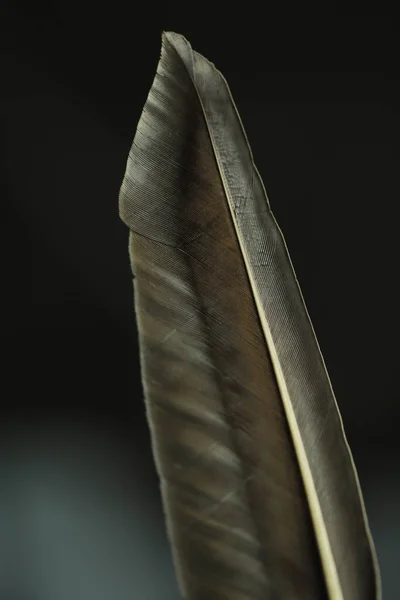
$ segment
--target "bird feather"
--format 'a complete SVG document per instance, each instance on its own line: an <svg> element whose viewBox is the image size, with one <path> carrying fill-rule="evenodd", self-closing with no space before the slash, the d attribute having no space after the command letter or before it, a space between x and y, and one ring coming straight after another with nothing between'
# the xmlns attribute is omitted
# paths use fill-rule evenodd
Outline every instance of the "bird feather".
<svg viewBox="0 0 400 600"><path fill-rule="evenodd" d="M141 356L141 367L148 419L177 576L183 597L192 600L377 600L380 596L379 570L358 479L330 382L281 231L274 218L245 133L226 81L214 65L197 53L181 35L164 32L160 62L133 141L120 194L120 216L130 229L130 256L135 279L135 301Z"/></svg>

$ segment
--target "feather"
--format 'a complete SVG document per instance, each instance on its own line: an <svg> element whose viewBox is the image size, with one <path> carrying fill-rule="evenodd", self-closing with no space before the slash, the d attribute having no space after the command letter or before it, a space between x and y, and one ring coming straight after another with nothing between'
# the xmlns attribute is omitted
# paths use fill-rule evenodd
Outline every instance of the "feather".
<svg viewBox="0 0 400 600"><path fill-rule="evenodd" d="M176 33L163 33L161 56L155 79L139 121L120 193L120 216L130 229L130 255L135 281L135 301L147 413L177 576L183 597L192 600L375 600L380 597L379 570L358 479L326 368L291 263L281 231L275 221L227 83L219 71Z"/></svg>

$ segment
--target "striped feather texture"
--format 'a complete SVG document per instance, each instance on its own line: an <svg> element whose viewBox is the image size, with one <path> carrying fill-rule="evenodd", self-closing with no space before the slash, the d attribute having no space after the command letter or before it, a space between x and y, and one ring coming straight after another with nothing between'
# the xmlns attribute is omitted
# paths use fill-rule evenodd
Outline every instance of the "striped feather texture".
<svg viewBox="0 0 400 600"><path fill-rule="evenodd" d="M163 33L161 60L136 132L120 194L120 215L130 230L130 255L135 278L135 300L140 342L142 375L149 423L175 565L183 598L194 600L373 600L380 597L379 573L358 480L326 370L281 233L272 214L242 126L227 85L221 74L179 35Z"/></svg>

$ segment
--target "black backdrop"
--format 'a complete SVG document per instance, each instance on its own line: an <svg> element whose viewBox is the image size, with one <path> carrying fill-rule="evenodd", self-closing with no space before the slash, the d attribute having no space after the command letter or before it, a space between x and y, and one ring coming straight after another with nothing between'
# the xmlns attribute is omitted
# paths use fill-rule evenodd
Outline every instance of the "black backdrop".
<svg viewBox="0 0 400 600"><path fill-rule="evenodd" d="M103 8L93 4L61 1L41 3L10 2L1 18L2 68L2 151L1 170L2 218L3 378L0 457L0 597L5 600L178 599L166 540L141 391L126 229L118 220L117 199L131 140L157 66L162 28L182 32L198 50L217 64L229 81L275 213L285 236L334 386L358 469L380 558L386 600L399 598L400 586L395 572L400 560L400 456L398 369L398 220L400 141L399 73L389 63L396 54L397 39L390 18L359 17L267 18L253 12L247 23L243 15L230 12L218 26L200 7L188 6L185 14L169 5L161 16L157 7L114 2Z"/></svg>

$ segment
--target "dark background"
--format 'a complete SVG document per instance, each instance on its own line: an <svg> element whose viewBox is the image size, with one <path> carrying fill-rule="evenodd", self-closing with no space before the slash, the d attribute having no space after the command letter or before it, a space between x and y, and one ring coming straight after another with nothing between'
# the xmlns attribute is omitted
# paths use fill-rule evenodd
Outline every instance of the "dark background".
<svg viewBox="0 0 400 600"><path fill-rule="evenodd" d="M219 25L197 5L186 6L186 13L167 5L162 16L157 7L113 2L107 6L60 0L56 2L2 4L1 135L2 264L1 289L4 302L0 458L0 596L2 600L86 600L177 599L143 407L126 229L118 217L118 194L135 128L156 70L162 28L182 32L196 49L216 63L230 83L276 216L285 236L330 374L358 469L381 565L385 600L399 598L400 586L397 572L400 561L400 457L398 367L398 285L400 126L399 72L390 63L398 53L397 33L390 18L328 16L269 18L253 12L249 21L231 11Z"/></svg>

